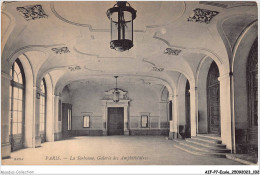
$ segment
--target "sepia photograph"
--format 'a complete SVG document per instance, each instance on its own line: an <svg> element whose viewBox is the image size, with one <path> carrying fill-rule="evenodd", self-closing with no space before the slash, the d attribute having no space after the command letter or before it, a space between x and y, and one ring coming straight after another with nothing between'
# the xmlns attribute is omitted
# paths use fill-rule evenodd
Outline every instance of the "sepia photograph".
<svg viewBox="0 0 260 175"><path fill-rule="evenodd" d="M98 170L101 165L107 165L113 167L135 165L147 167L154 165L159 168L169 164L172 168L168 173L176 174L175 166L183 165L182 172L209 174L259 174L258 158L258 1L253 1L1 1L1 174L38 174L33 171L7 169L22 165L30 166L35 165L53 165L58 167L62 165L99 165L94 167ZM196 170L200 166L206 166L206 169Z"/></svg>

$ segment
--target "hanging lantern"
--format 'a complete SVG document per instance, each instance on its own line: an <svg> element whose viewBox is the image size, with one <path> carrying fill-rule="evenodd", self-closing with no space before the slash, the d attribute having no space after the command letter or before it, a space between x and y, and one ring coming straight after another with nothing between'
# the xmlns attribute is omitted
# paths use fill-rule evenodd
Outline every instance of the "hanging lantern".
<svg viewBox="0 0 260 175"><path fill-rule="evenodd" d="M136 17L136 10L132 8L128 2L124 1L117 1L117 3L111 8L107 10L107 17L110 19L111 23L111 35L110 48L122 52L126 50L128 50L133 47L133 21Z"/></svg>
<svg viewBox="0 0 260 175"><path fill-rule="evenodd" d="M119 102L119 99L120 93L117 87L117 80L118 76L114 76L116 79L116 88L114 89L113 96L113 101L115 102Z"/></svg>

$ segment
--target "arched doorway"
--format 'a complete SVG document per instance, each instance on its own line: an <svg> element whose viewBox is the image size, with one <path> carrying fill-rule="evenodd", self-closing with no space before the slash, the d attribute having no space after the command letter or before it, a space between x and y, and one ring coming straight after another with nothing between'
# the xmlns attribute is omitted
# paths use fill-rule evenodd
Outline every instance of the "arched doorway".
<svg viewBox="0 0 260 175"><path fill-rule="evenodd" d="M10 124L9 134L11 146L11 151L17 150L23 148L24 138L24 100L25 78L23 68L21 63L19 59L16 59L16 60L13 64L10 71L10 74L12 78L10 86L10 91L9 98L10 106L9 110L10 118L9 124Z"/></svg>
<svg viewBox="0 0 260 175"><path fill-rule="evenodd" d="M220 86L218 79L219 75L219 71L217 66L215 62L213 61L210 67L207 78L207 95L208 121L208 133L220 135L221 134L220 123L220 96L219 92Z"/></svg>
<svg viewBox="0 0 260 175"><path fill-rule="evenodd" d="M248 122L247 141L249 145L249 152L256 152L257 154L258 142L258 133L257 135L258 129L258 49L257 38L251 48L248 58L247 69L247 77L248 97Z"/></svg>

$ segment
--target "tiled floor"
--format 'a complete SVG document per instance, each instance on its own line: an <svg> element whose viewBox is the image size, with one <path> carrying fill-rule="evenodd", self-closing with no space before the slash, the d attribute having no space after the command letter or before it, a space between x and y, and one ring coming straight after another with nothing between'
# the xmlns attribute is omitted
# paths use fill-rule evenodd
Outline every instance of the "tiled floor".
<svg viewBox="0 0 260 175"><path fill-rule="evenodd" d="M164 137L156 136L100 136L91 136L87 137L76 137L65 140L54 142L49 142L43 143L41 147L35 149L31 148L23 149L12 153L11 158L2 160L3 165L11 164L20 165L24 164L31 165L106 165L239 165L239 163L228 159L223 158L203 157L190 154L173 147L174 142L172 140L168 140Z"/></svg>

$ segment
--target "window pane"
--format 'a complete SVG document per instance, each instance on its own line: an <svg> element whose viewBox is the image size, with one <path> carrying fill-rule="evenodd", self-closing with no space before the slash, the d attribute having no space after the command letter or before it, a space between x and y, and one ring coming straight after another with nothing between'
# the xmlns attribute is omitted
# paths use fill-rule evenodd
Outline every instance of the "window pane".
<svg viewBox="0 0 260 175"><path fill-rule="evenodd" d="M22 76L20 72L18 75L18 82L21 84L23 84L22 80Z"/></svg>
<svg viewBox="0 0 260 175"><path fill-rule="evenodd" d="M18 115L17 117L17 111L13 111L13 122L18 122L18 117L17 119Z"/></svg>
<svg viewBox="0 0 260 175"><path fill-rule="evenodd" d="M17 114L18 114L17 118L18 116L18 122L22 123L22 112L18 112Z"/></svg>
<svg viewBox="0 0 260 175"><path fill-rule="evenodd" d="M18 126L17 130L18 129L17 133L20 134L22 134L22 123L18 123L17 126Z"/></svg>
<svg viewBox="0 0 260 175"><path fill-rule="evenodd" d="M13 88L14 93L13 94L13 98L19 99L17 98L19 98L18 95L18 88L16 87Z"/></svg>
<svg viewBox="0 0 260 175"><path fill-rule="evenodd" d="M16 99L13 99L13 110L17 110L17 105L18 107L17 100Z"/></svg>
<svg viewBox="0 0 260 175"><path fill-rule="evenodd" d="M23 110L22 103L24 103L20 100L18 100L18 111L22 111Z"/></svg>
<svg viewBox="0 0 260 175"><path fill-rule="evenodd" d="M18 74L20 71L19 67L16 62L14 62L14 72L15 70Z"/></svg>
<svg viewBox="0 0 260 175"><path fill-rule="evenodd" d="M14 72L13 79L13 81L18 82L18 77L16 72Z"/></svg>
<svg viewBox="0 0 260 175"><path fill-rule="evenodd" d="M13 123L13 134L17 134L17 123Z"/></svg>
<svg viewBox="0 0 260 175"><path fill-rule="evenodd" d="M84 122L83 120L84 126L82 127L89 127L89 123L90 117L88 116L84 116L83 118Z"/></svg>
<svg viewBox="0 0 260 175"><path fill-rule="evenodd" d="M23 96L23 90L21 89L17 90L19 91L19 99L22 100Z"/></svg>
<svg viewBox="0 0 260 175"><path fill-rule="evenodd" d="M144 127L148 127L148 116L141 116L141 126Z"/></svg>

